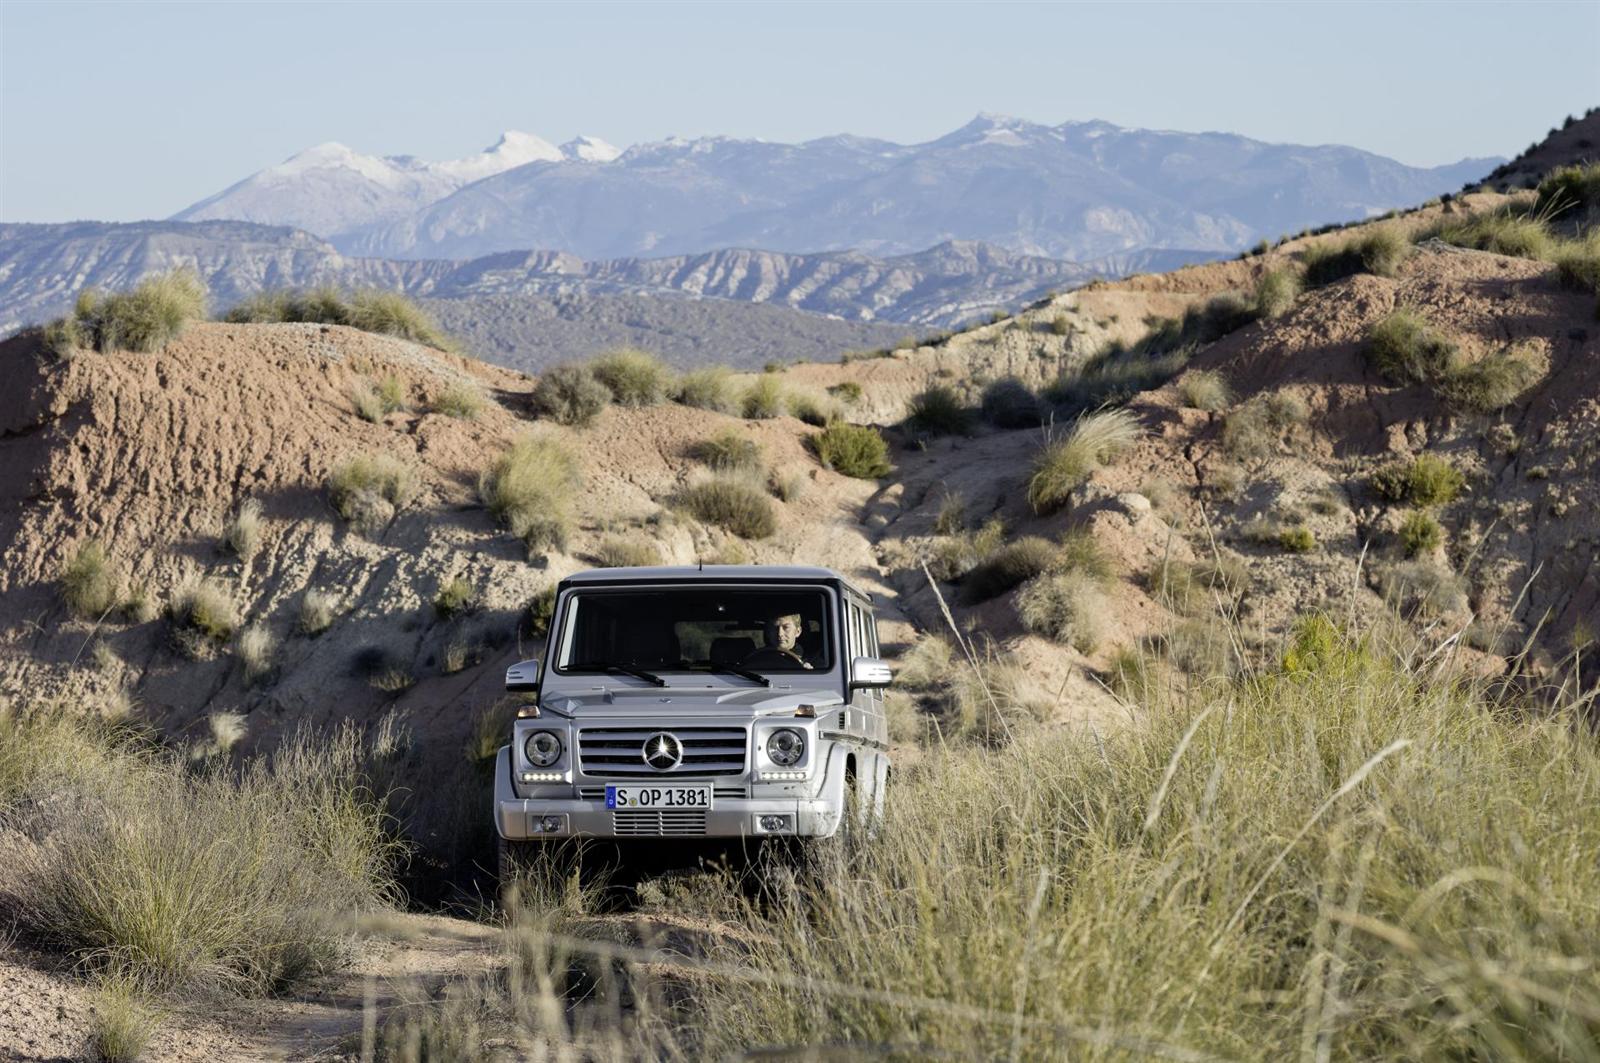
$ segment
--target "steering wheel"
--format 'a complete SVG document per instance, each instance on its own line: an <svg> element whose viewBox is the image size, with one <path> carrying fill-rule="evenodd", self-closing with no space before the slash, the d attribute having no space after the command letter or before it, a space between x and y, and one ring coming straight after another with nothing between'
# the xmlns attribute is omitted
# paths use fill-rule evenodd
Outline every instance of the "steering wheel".
<svg viewBox="0 0 1600 1063"><path fill-rule="evenodd" d="M758 648L739 660L739 666L749 668L763 668L804 666L804 660L799 656L771 646Z"/></svg>

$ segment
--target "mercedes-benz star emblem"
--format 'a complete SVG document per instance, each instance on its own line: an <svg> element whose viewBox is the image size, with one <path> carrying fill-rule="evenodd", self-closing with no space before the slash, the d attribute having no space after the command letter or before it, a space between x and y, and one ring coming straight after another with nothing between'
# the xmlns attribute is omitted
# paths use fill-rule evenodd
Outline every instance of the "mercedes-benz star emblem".
<svg viewBox="0 0 1600 1063"><path fill-rule="evenodd" d="M648 766L660 772L669 771L678 766L682 759L683 753L681 743L670 733L662 732L652 735L644 741L642 752L643 759Z"/></svg>

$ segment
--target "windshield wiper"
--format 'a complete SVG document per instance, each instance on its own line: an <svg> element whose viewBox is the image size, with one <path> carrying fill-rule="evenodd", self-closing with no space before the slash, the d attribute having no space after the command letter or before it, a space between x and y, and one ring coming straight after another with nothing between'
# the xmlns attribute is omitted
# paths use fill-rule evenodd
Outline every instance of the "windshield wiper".
<svg viewBox="0 0 1600 1063"><path fill-rule="evenodd" d="M658 687L663 687L667 685L666 680L651 672L629 666L611 663L599 662L591 662L582 664L568 665L565 671L572 672L580 672L597 671L612 674L626 674L648 682Z"/></svg>
<svg viewBox="0 0 1600 1063"><path fill-rule="evenodd" d="M773 685L770 678L754 671L732 665L720 664L707 665L707 671L717 674L729 674L749 679L760 683L769 688Z"/></svg>

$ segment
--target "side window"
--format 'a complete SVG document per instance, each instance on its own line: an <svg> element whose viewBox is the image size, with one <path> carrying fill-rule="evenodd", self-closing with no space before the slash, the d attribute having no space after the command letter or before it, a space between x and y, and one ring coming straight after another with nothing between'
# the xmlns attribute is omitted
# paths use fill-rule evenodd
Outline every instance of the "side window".
<svg viewBox="0 0 1600 1063"><path fill-rule="evenodd" d="M853 660L856 656L860 656L860 640L858 611L853 603L847 600L846 607L847 653L848 658Z"/></svg>
<svg viewBox="0 0 1600 1063"><path fill-rule="evenodd" d="M867 613L865 617L868 636L868 643L870 655L874 657L880 656L875 614Z"/></svg>

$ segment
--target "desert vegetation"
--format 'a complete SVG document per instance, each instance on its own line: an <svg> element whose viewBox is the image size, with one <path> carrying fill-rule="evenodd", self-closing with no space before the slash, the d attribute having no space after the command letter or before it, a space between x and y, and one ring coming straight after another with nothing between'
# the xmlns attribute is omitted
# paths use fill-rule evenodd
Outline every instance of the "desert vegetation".
<svg viewBox="0 0 1600 1063"><path fill-rule="evenodd" d="M412 466L387 455L362 454L348 459L330 472L327 483L330 501L337 512L357 530L371 535L392 520L396 512L410 503L420 488L416 471Z"/></svg>
<svg viewBox="0 0 1600 1063"><path fill-rule="evenodd" d="M761 539L772 535L776 528L776 519L771 500L760 486L746 477L738 475L719 475L687 486L675 496L674 504L702 523L721 528L744 539Z"/></svg>
<svg viewBox="0 0 1600 1063"><path fill-rule="evenodd" d="M599 356L589 365L594 378L609 391L614 402L623 407L636 408L655 405L664 400L670 387L670 373L665 364L656 356L644 351L632 348L622 348Z"/></svg>
<svg viewBox="0 0 1600 1063"><path fill-rule="evenodd" d="M511 532L525 543L531 553L562 546L570 533L572 499L581 481L576 457L568 447L555 436L535 433L521 436L479 477L479 496L493 516L507 526Z"/></svg>
<svg viewBox="0 0 1600 1063"><path fill-rule="evenodd" d="M1393 277L1411 250L1410 242L1400 230L1391 226L1379 226L1340 242L1324 241L1311 245L1299 253L1305 282L1308 287L1320 287L1359 273L1368 273L1385 277Z"/></svg>
<svg viewBox="0 0 1600 1063"><path fill-rule="evenodd" d="M356 290L348 293L327 287L304 291L270 291L253 296L229 310L223 320L236 323L309 323L347 326L447 350L453 347L452 342L418 304L402 293L374 288Z"/></svg>
<svg viewBox="0 0 1600 1063"><path fill-rule="evenodd" d="M538 412L559 424L574 427L586 427L592 424L612 400L612 391L597 379L589 367L580 365L567 365L552 367L541 376L534 390L531 401Z"/></svg>
<svg viewBox="0 0 1600 1063"><path fill-rule="evenodd" d="M44 333L46 347L63 357L81 348L103 352L122 350L140 353L157 351L179 335L191 323L205 317L207 296L205 285L193 270L180 269L144 280L128 292L105 294L87 291L80 294L72 314L47 324Z"/></svg>
<svg viewBox="0 0 1600 1063"><path fill-rule="evenodd" d="M63 567L61 577L61 592L68 609L81 619L96 620L110 612L118 603L120 581L102 545L94 540L87 540L76 549Z"/></svg>
<svg viewBox="0 0 1600 1063"><path fill-rule="evenodd" d="M865 479L874 479L887 475L890 471L887 443L876 429L836 420L818 433L808 436L806 442L823 466L850 477Z"/></svg>
<svg viewBox="0 0 1600 1063"><path fill-rule="evenodd" d="M1055 511L1066 504L1072 491L1084 482L1096 468L1113 460L1136 443L1141 431L1137 421L1131 413L1120 409L1082 416L1062 438L1047 441L1035 458L1033 472L1028 483L1028 499L1035 512L1043 514Z"/></svg>

